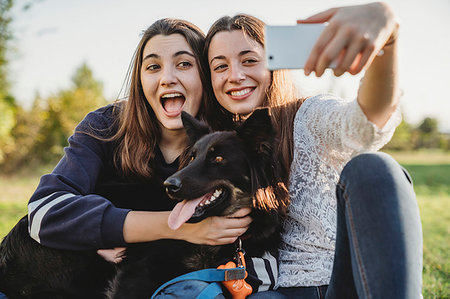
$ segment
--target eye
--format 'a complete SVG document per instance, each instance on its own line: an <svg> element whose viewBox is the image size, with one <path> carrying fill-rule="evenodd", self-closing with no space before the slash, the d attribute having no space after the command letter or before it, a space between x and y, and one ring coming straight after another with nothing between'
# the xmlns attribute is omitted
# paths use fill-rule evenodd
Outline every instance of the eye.
<svg viewBox="0 0 450 299"><path fill-rule="evenodd" d="M184 68L188 68L194 65L191 65L193 64L187 61L184 61L179 63L178 62L177 67Z"/></svg>
<svg viewBox="0 0 450 299"><path fill-rule="evenodd" d="M212 160L216 163L220 163L225 159L221 156L217 156Z"/></svg>
<svg viewBox="0 0 450 299"><path fill-rule="evenodd" d="M217 72L219 72L224 70L228 67L227 66L226 64L221 64L219 65L214 67L213 70Z"/></svg>
<svg viewBox="0 0 450 299"><path fill-rule="evenodd" d="M150 71L156 70L160 68L160 66L156 64L150 64L152 65L148 65L146 68L146 70L152 70Z"/></svg>
<svg viewBox="0 0 450 299"><path fill-rule="evenodd" d="M258 60L251 58L247 58L249 59L245 59L243 62L243 64L247 65L252 64L254 64L258 62Z"/></svg>

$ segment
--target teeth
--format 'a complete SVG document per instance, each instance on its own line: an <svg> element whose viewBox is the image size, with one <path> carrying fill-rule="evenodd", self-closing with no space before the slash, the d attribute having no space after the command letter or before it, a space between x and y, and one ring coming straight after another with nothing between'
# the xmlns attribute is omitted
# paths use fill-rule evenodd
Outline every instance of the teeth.
<svg viewBox="0 0 450 299"><path fill-rule="evenodd" d="M229 93L233 96L242 96L249 93L252 89L250 88L245 88L245 89L238 91L232 91Z"/></svg>
<svg viewBox="0 0 450 299"><path fill-rule="evenodd" d="M222 191L220 190L215 190L214 194L212 195L217 198L218 197L221 195Z"/></svg>
<svg viewBox="0 0 450 299"><path fill-rule="evenodd" d="M213 194L210 199L211 202L215 200L216 198Z"/></svg>
<svg viewBox="0 0 450 299"><path fill-rule="evenodd" d="M205 203L206 205L210 204L210 200L206 200Z"/></svg>
<svg viewBox="0 0 450 299"><path fill-rule="evenodd" d="M160 97L163 98L169 98L180 97L184 96L180 93L168 93L170 94L165 94L162 96Z"/></svg>

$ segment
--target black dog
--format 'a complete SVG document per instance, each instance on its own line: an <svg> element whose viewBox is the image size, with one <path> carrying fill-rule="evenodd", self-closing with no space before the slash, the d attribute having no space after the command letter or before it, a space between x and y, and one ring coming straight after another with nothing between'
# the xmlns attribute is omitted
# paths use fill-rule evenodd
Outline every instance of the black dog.
<svg viewBox="0 0 450 299"><path fill-rule="evenodd" d="M181 115L192 146L186 156L187 166L170 177L164 183L170 196L180 202L169 217L169 226L175 229L185 222L197 222L207 217L217 215L229 215L243 207L253 207L253 221L242 243L248 257L262 256L265 251L276 250L280 240L279 217L284 210L288 198L286 189L279 178L278 167L273 155L275 136L267 110L257 110L235 131L211 132L206 125L185 113ZM115 268L93 253L82 253L48 249L40 245L29 237L27 231L27 219L23 218L0 245L0 290L12 298L102 298L98 294L103 292L108 281L110 282L107 298L148 298L160 285L181 274L205 268L215 267L232 259L235 254L235 245L216 246L198 245L176 240L162 240L141 244L134 244L129 246L114 278ZM34 282L34 296L28 296L23 285L30 285L30 272L40 276L31 278ZM36 294L37 286L46 286L40 294ZM81 292L90 288L95 291L88 294ZM55 266L50 265L52 258L56 259ZM18 274L30 271L27 276ZM12 248L20 248L20 252Z"/></svg>
<svg viewBox="0 0 450 299"><path fill-rule="evenodd" d="M113 278L116 272L115 267L103 259L94 251L73 251L52 249L41 245L29 236L28 229L28 219L26 215L16 225L3 240L0 246L0 291L7 295L9 299L48 299L103 298L109 280Z"/></svg>

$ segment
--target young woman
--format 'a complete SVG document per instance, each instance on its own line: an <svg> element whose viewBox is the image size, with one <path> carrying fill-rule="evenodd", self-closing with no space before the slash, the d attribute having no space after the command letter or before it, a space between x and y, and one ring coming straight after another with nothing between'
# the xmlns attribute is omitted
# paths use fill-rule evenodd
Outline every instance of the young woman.
<svg viewBox="0 0 450 299"><path fill-rule="evenodd" d="M366 69L355 101L347 102L330 95L320 95L301 100L296 99L292 83L287 82L285 71L269 72L265 67L263 22L252 16L242 15L221 18L212 25L206 37L205 53L208 60L213 91L217 100L208 104L207 113L215 127L230 127L258 107L265 106L272 107L274 124L279 128L282 142L279 148L280 160L290 172L286 177L291 196L291 204L284 225L284 234L280 249L277 291L261 292L250 297L324 298L419 298L421 290L422 246L420 219L411 181L407 173L389 156L381 153L365 153L376 151L388 142L400 120L397 63L398 24L391 9L385 3L372 3L365 5L336 8L317 14L300 22L305 23L329 22L312 51L305 67L306 76L314 71L318 77L335 61L334 73L339 76L345 72L356 74Z"/></svg>
<svg viewBox="0 0 450 299"><path fill-rule="evenodd" d="M180 239L199 244L225 244L234 242L236 238L245 232L251 220L247 210L237 211L236 218L212 217L196 224L184 224L177 230L171 230L168 226L168 216L175 203L167 197L162 182L178 169L178 158L186 146L187 139L180 117L182 109L193 115L203 115L202 101L206 98L202 85L206 83L205 68L200 59L204 43L204 34L194 25L183 20L163 19L154 23L145 31L135 53L131 68L128 99L106 106L88 114L69 139L69 146L65 150L65 155L51 174L43 176L37 189L28 203L30 235L38 242L49 247L74 250L103 249L124 246L128 243L148 241L165 238ZM116 251L99 251L107 259L116 260Z"/></svg>

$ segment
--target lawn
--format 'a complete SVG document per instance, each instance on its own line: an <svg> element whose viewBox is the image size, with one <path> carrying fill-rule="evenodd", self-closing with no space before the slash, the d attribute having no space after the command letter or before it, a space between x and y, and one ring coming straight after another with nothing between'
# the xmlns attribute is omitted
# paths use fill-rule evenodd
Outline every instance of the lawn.
<svg viewBox="0 0 450 299"><path fill-rule="evenodd" d="M450 173L450 153L433 152L391 153L410 173L414 181L414 185L421 214L424 243L423 298L450 298ZM26 202L38 184L40 175L50 170L50 168L44 168L30 173L24 173L19 175L9 176L0 175L0 232L0 237L4 236L11 228L26 212Z"/></svg>

